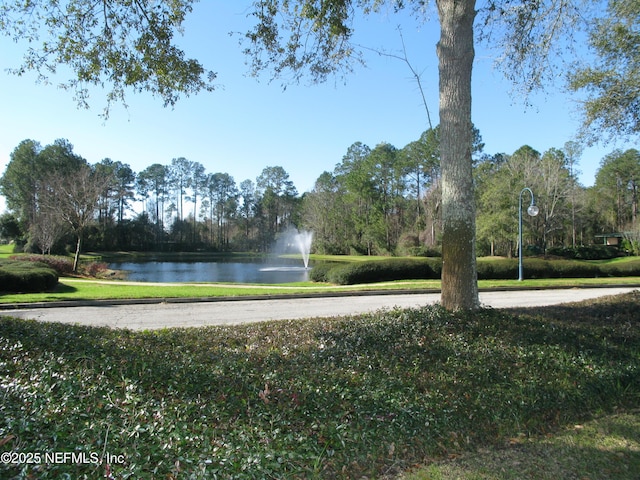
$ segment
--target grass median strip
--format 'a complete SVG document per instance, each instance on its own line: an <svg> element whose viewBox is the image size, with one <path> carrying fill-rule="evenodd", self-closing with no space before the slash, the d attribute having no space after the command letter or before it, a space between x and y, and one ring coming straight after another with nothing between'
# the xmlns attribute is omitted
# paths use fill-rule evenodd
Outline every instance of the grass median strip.
<svg viewBox="0 0 640 480"><path fill-rule="evenodd" d="M350 292L373 290L387 290L439 288L441 282L396 282L382 285L376 284L353 286L338 286L308 283L300 284L269 285L227 284L152 283L94 280L63 278L53 291L40 293L4 294L0 296L0 304L85 300L164 298L241 297L256 296L328 293L337 291Z"/></svg>
<svg viewBox="0 0 640 480"><path fill-rule="evenodd" d="M440 287L440 280L421 280L386 282L357 285L341 286L309 282L273 285L185 283L153 283L98 280L71 278L61 278L57 287L48 293L0 294L0 304L85 300L164 298L193 298L312 294L340 292L391 291L397 290L422 291L438 291ZM640 285L640 277L625 277L604 279L548 279L517 281L503 280L479 281L479 289L565 288L600 285L626 285L631 286Z"/></svg>

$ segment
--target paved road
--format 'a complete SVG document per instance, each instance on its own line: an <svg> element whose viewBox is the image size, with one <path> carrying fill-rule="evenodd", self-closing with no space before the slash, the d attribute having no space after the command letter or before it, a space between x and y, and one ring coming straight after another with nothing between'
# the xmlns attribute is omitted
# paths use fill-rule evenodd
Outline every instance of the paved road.
<svg viewBox="0 0 640 480"><path fill-rule="evenodd" d="M154 329L168 327L188 327L210 325L229 325L262 321L347 315L373 311L383 308L412 307L438 302L440 294L418 294L386 295L298 298L270 300L242 300L211 302L136 304L128 305L112 305L34 308L0 311L0 315L29 318L45 321L135 329ZM482 305L497 308L543 306L629 292L635 288L589 288L499 292L480 292L480 298Z"/></svg>

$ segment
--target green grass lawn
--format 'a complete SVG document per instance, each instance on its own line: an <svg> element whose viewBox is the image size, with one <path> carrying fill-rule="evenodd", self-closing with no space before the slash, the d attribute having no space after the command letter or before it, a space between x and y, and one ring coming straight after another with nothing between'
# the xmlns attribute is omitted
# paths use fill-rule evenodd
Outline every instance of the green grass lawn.
<svg viewBox="0 0 640 480"><path fill-rule="evenodd" d="M440 289L440 280L429 280L399 281L346 286L339 286L324 284L316 284L311 282L279 285L215 284L155 284L69 278L61 278L56 289L50 292L36 293L4 294L0 295L0 304L6 304L59 301L158 298L195 298L282 295L323 294L338 292L403 290L416 291L436 291ZM519 281L515 280L493 280L479 281L479 289L561 288L598 285L640 285L640 277L620 277L618 278L583 279L543 279Z"/></svg>
<svg viewBox="0 0 640 480"><path fill-rule="evenodd" d="M0 258L4 258L8 257L13 254L14 245L10 244L0 244Z"/></svg>
<svg viewBox="0 0 640 480"><path fill-rule="evenodd" d="M440 289L440 280L396 281L344 286L308 282L274 285L220 284L157 284L62 277L56 289L49 292L30 294L0 294L0 304L78 300L130 299L147 298L194 298L308 294L346 291L387 290L409 290L420 291ZM560 279L527 279L521 282L514 280L482 280L478 281L480 289L511 288L555 288L597 285L640 285L640 277L602 277L604 278ZM325 256L313 255L315 261L353 262L376 259L382 260L388 257L342 256ZM12 254L12 246L2 245L0 249L0 257ZM637 261L637 257L628 257L609 261L600 262L621 263ZM478 260L484 262L496 259L486 257ZM240 257L246 254L235 254ZM126 254L117 253L121 256Z"/></svg>
<svg viewBox="0 0 640 480"><path fill-rule="evenodd" d="M597 264L623 264L625 263L634 261L638 259L638 257L632 257L628 256L630 257L618 257L610 259L600 260L585 260L585 262Z"/></svg>
<svg viewBox="0 0 640 480"><path fill-rule="evenodd" d="M0 317L0 453L82 452L99 457L96 463L0 464L1 478L98 478L105 474L104 454L111 455L110 471L115 478L344 478L388 478L424 465L419 478L583 478L587 467L598 465L595 478L636 478L638 459L638 407L640 400L640 292L577 304L540 308L449 313L436 306L333 319L271 322L240 326L134 331L45 323ZM571 439L577 424L588 438ZM554 476L542 476L548 464L558 473ZM598 423L599 418L611 418L606 427Z"/></svg>

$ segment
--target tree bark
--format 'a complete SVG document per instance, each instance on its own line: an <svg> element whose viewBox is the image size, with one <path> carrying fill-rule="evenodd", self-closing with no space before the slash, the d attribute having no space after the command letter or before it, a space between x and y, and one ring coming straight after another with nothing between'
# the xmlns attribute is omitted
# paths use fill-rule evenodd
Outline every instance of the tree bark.
<svg viewBox="0 0 640 480"><path fill-rule="evenodd" d="M472 171L472 150L473 136L471 114L471 76L474 53L473 25L475 16L475 0L437 0L438 12L440 20L441 34L437 49L439 61L439 106L441 137L442 209L443 228L442 305L449 310L474 309L479 307L475 249L475 204Z"/></svg>
<svg viewBox="0 0 640 480"><path fill-rule="evenodd" d="M76 249L74 257L73 268L73 272L76 273L78 272L79 262L82 243L82 232L80 231L78 232L77 233L77 240Z"/></svg>

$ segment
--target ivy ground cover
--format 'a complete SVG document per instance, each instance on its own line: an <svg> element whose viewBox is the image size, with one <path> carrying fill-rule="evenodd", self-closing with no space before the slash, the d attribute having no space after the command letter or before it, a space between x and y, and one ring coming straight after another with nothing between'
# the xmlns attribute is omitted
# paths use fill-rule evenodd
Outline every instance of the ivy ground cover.
<svg viewBox="0 0 640 480"><path fill-rule="evenodd" d="M261 323L236 327L216 327L139 332L41 323L4 317L0 319L0 452L9 462L0 463L0 478L301 478L379 478L452 453L504 444L510 438L550 432L569 422L580 421L615 408L637 407L640 395L640 293L567 306L515 311L485 310L454 315L434 305L420 309L387 311L356 317ZM67 457L45 457L46 452L62 452ZM40 462L26 462L39 454Z"/></svg>

